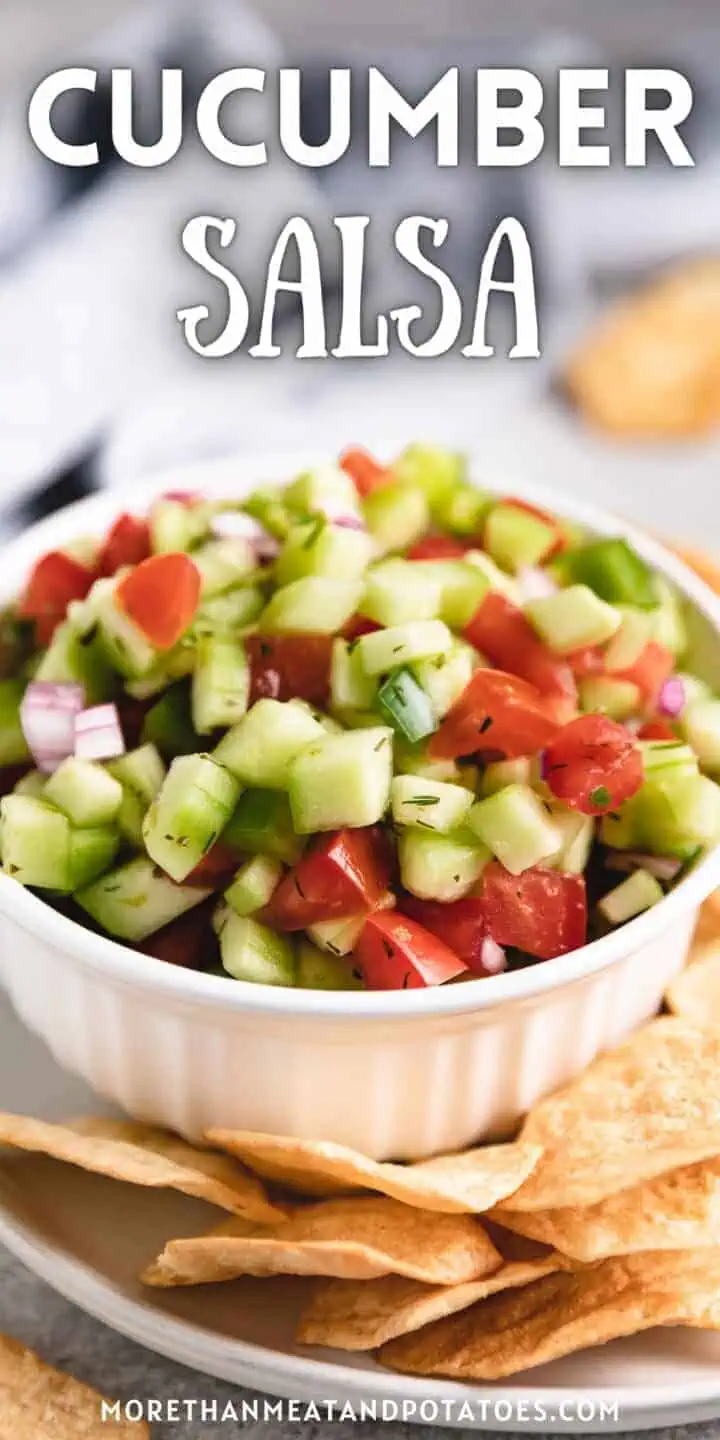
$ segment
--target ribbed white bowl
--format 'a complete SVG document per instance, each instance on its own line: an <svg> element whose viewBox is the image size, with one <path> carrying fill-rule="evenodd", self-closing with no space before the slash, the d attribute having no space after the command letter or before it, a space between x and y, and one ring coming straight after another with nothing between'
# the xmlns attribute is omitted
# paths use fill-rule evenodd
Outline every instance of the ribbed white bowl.
<svg viewBox="0 0 720 1440"><path fill-rule="evenodd" d="M131 1114L196 1137L213 1124L348 1142L376 1158L422 1156L509 1131L534 1101L578 1072L601 1050L616 1043L657 1010L666 983L683 965L698 905L720 881L720 851L715 850L657 907L582 951L511 974L435 990L368 994L296 991L244 984L168 966L81 928L0 874L0 974L22 1019L48 1043L57 1059ZM694 606L693 644L698 668L720 685L720 602L674 558L615 519L536 487L522 487L519 492L602 533L625 533L650 562L680 586ZM4 551L2 591L10 597L37 555L80 534L101 533L118 505L112 496L86 500L35 528ZM281 457L208 466L155 480L121 502L140 506L163 488L242 489L317 462L318 456Z"/></svg>

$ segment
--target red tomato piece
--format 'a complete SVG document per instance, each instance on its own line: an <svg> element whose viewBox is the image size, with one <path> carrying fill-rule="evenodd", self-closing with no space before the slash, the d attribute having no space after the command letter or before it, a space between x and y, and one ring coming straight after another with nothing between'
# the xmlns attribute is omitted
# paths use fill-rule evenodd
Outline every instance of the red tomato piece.
<svg viewBox="0 0 720 1440"><path fill-rule="evenodd" d="M445 903L421 900L411 895L403 895L399 902L402 912L415 920L448 946L468 967L476 975L485 976L491 973L483 964L482 954L484 941L488 932L483 905L479 898L467 897L451 903Z"/></svg>
<svg viewBox="0 0 720 1440"><path fill-rule="evenodd" d="M499 670L481 669L476 671L465 690L449 711L438 731L431 737L428 748L431 757L445 759L468 755L491 748L507 758L529 755L546 747L561 731L558 722L549 715L546 701L533 686L517 676Z"/></svg>
<svg viewBox="0 0 720 1440"><path fill-rule="evenodd" d="M253 634L246 637L246 646L251 664L251 703L260 698L271 698L285 701L295 697L323 707L328 697L333 636L301 632L287 632L282 634L264 636Z"/></svg>
<svg viewBox="0 0 720 1440"><path fill-rule="evenodd" d="M580 717L564 727L560 734L546 749L543 768L543 775L551 791L568 806L585 814L600 815L615 809L639 789L643 779L642 756L634 740L625 727L603 715L590 714Z"/></svg>
<svg viewBox="0 0 720 1440"><path fill-rule="evenodd" d="M200 598L201 580L200 573L191 558L182 551L152 556L142 562L119 582L116 593L118 604L156 648L163 650L170 649L186 631L196 612Z"/></svg>
<svg viewBox="0 0 720 1440"><path fill-rule="evenodd" d="M420 988L441 984L467 972L467 966L448 946L413 919L393 911L379 911L368 917L353 953L369 989L390 990Z"/></svg>
<svg viewBox="0 0 720 1440"><path fill-rule="evenodd" d="M357 915L378 905L388 887L389 869L384 852L378 844L374 831L370 828L341 830L316 842L279 884L268 909L270 923L285 931L301 930L312 924L337 917Z"/></svg>
<svg viewBox="0 0 720 1440"><path fill-rule="evenodd" d="M577 691L571 668L567 661L554 655L539 639L521 610L503 595L490 591L464 630L465 638L493 664L526 680L545 696L553 696L567 702L563 718L568 719L576 711Z"/></svg>
<svg viewBox="0 0 720 1440"><path fill-rule="evenodd" d="M406 558L412 561L454 559L463 557L470 548L477 548L477 541L469 540L464 542L452 536L434 535L428 535L414 545L408 550Z"/></svg>
<svg viewBox="0 0 720 1440"><path fill-rule="evenodd" d="M351 478L359 495L364 497L393 481L392 469L381 465L369 452L360 447L352 447L345 450L339 460L340 466Z"/></svg>
<svg viewBox="0 0 720 1440"><path fill-rule="evenodd" d="M382 628L378 623L359 614L350 617L340 633L343 639L350 642L362 637L364 635L376 632Z"/></svg>
<svg viewBox="0 0 720 1440"><path fill-rule="evenodd" d="M586 941L587 905L584 877L537 867L529 869L518 876L511 875L499 862L493 861L483 869L480 897L489 935L500 945L514 947L545 961L581 947Z"/></svg>
<svg viewBox="0 0 720 1440"><path fill-rule="evenodd" d="M96 562L97 573L101 576L113 576L120 567L137 565L150 556L150 528L147 522L127 513L120 516L110 529L103 543Z"/></svg>
<svg viewBox="0 0 720 1440"><path fill-rule="evenodd" d="M617 678L629 681L638 686L646 703L651 706L657 701L659 692L665 680L672 674L674 667L674 657L668 649L655 641L649 641L638 658L630 668L618 674Z"/></svg>
<svg viewBox="0 0 720 1440"><path fill-rule="evenodd" d="M232 880L240 863L238 853L221 840L218 840L193 870L181 883L189 887L220 889L225 888Z"/></svg>
<svg viewBox="0 0 720 1440"><path fill-rule="evenodd" d="M677 739L677 732L668 721L656 719L642 725L637 732L637 739L644 740L673 741Z"/></svg>
<svg viewBox="0 0 720 1440"><path fill-rule="evenodd" d="M604 672L605 666L605 657L603 649L598 645L591 645L570 654L566 658L574 676L578 680L585 678L598 676Z"/></svg>
<svg viewBox="0 0 720 1440"><path fill-rule="evenodd" d="M202 969L217 960L217 941L212 928L211 919L215 901L211 899L161 928L138 946L143 952L167 963L190 969Z"/></svg>
<svg viewBox="0 0 720 1440"><path fill-rule="evenodd" d="M60 551L51 551L42 556L33 569L18 608L18 614L21 618L34 620L38 643L42 646L48 645L58 625L64 620L68 606L72 601L84 599L91 587L94 579L93 573L73 558Z"/></svg>

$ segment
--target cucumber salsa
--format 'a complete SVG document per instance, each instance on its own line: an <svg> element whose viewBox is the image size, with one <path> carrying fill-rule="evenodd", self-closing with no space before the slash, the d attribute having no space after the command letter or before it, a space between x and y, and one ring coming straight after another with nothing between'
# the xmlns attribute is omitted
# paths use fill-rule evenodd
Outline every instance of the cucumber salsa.
<svg viewBox="0 0 720 1440"><path fill-rule="evenodd" d="M3 871L79 922L167 962L216 972L236 981L325 989L405 989L482 977L561 956L651 907L720 834L720 702L689 668L681 598L621 538L599 539L514 497L496 498L469 483L461 456L414 444L387 467L357 448L324 467L236 500L177 493L159 496L145 516L121 514L106 536L42 555L0 625L0 840Z"/></svg>

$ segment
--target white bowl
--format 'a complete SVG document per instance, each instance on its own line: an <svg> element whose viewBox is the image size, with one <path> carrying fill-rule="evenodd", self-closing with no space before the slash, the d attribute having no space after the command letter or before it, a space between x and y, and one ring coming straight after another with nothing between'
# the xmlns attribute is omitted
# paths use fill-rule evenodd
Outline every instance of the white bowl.
<svg viewBox="0 0 720 1440"><path fill-rule="evenodd" d="M666 984L683 965L698 906L720 881L720 849L713 850L659 905L604 938L563 957L498 977L424 991L363 993L317 992L249 985L174 967L96 935L57 913L11 879L0 874L0 974L21 1017L49 1046L57 1059L130 1114L197 1138L212 1125L324 1138L349 1144L376 1158L417 1158L509 1132L534 1101L577 1073L600 1051L615 1044L658 1009ZM108 493L81 502L39 524L4 550L0 592L6 600L17 592L34 558L80 534L100 534L120 507L139 507L167 487L238 493L258 483L285 478L325 457L279 455L217 463L154 478L129 494ZM671 579L692 604L691 630L695 665L720 688L720 602L688 569L656 543L603 512L559 497L550 489L512 484L512 491L578 521L599 534L624 534L653 567Z"/></svg>

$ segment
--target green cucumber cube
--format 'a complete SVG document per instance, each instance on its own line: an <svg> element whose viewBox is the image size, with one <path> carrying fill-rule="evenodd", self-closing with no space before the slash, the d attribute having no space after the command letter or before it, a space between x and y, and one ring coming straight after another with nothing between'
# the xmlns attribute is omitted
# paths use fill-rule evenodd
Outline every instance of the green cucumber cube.
<svg viewBox="0 0 720 1440"><path fill-rule="evenodd" d="M605 653L605 668L608 674L625 671L635 664L648 642L654 638L657 612L638 609L633 607L624 607L620 612L622 616L622 624L610 642Z"/></svg>
<svg viewBox="0 0 720 1440"><path fill-rule="evenodd" d="M562 843L561 836L540 799L527 785L513 784L474 805L467 819L467 824L510 872L517 875L557 853Z"/></svg>
<svg viewBox="0 0 720 1440"><path fill-rule="evenodd" d="M377 708L382 718L411 743L417 742L432 733L437 727L432 705L428 696L408 669L399 669L390 673L378 690L376 701Z"/></svg>
<svg viewBox="0 0 720 1440"><path fill-rule="evenodd" d="M67 621L58 627L38 666L35 677L39 681L54 683L78 683L84 686L87 704L91 705L111 699L115 684L115 677L104 652L102 644L93 626L82 634L71 622Z"/></svg>
<svg viewBox="0 0 720 1440"><path fill-rule="evenodd" d="M647 780L634 799L633 814L638 838L635 847L654 853L684 859L692 858L698 849L715 844L720 837L720 787L707 777L666 771L657 773Z"/></svg>
<svg viewBox="0 0 720 1440"><path fill-rule="evenodd" d="M478 569L485 577L488 583L489 590L503 595L514 604L520 605L521 601L520 589L518 583L504 570L497 565L486 552L478 549L465 552L464 563Z"/></svg>
<svg viewBox="0 0 720 1440"><path fill-rule="evenodd" d="M193 870L219 837L231 816L240 795L240 782L209 755L199 754L175 758L159 793L148 810L143 823L143 836L148 855L176 881L182 881Z"/></svg>
<svg viewBox="0 0 720 1440"><path fill-rule="evenodd" d="M89 598L97 620L102 648L107 662L126 679L138 679L148 674L158 662L158 653L144 634L116 603L116 586L114 581L106 582L96 582Z"/></svg>
<svg viewBox="0 0 720 1440"><path fill-rule="evenodd" d="M192 559L201 576L201 599L205 601L225 593L246 582L256 569L255 552L250 541L242 537L211 540L192 553Z"/></svg>
<svg viewBox="0 0 720 1440"><path fill-rule="evenodd" d="M413 674L429 698L436 719L442 719L469 684L478 662L477 652L467 642L456 640L447 654L418 661L412 666Z"/></svg>
<svg viewBox="0 0 720 1440"><path fill-rule="evenodd" d="M12 795L25 795L40 799L44 793L48 776L37 770L32 770L21 777L13 788Z"/></svg>
<svg viewBox="0 0 720 1440"><path fill-rule="evenodd" d="M297 518L287 500L287 490L280 486L270 486L255 490L240 508L246 513L260 522L270 534L281 540L285 538Z"/></svg>
<svg viewBox="0 0 720 1440"><path fill-rule="evenodd" d="M665 647L676 657L682 656L688 647L688 633L681 598L670 583L658 574L654 577L656 593L660 603L657 609L653 612L654 626L654 639Z"/></svg>
<svg viewBox="0 0 720 1440"><path fill-rule="evenodd" d="M12 678L0 680L0 765L12 765L21 763L31 758L22 728L20 717L20 708L25 688L24 681Z"/></svg>
<svg viewBox="0 0 720 1440"><path fill-rule="evenodd" d="M366 529L336 525L319 515L295 527L291 531L275 564L275 580L280 585L285 585L304 577L313 575L342 580L361 579L376 551L375 543Z"/></svg>
<svg viewBox="0 0 720 1440"><path fill-rule="evenodd" d="M481 780L481 793L483 797L488 797L513 784L521 784L527 786L532 786L534 777L533 768L533 760L529 757L522 756L514 759L492 762L487 765L483 772Z"/></svg>
<svg viewBox="0 0 720 1440"><path fill-rule="evenodd" d="M209 637L199 641L192 685L192 717L194 729L202 736L218 728L235 725L248 708L251 680L249 663L243 643L226 637Z"/></svg>
<svg viewBox="0 0 720 1440"><path fill-rule="evenodd" d="M597 676L581 680L578 687L580 706L584 713L602 713L617 721L622 721L638 713L641 707L642 697L639 688L632 682L608 676Z"/></svg>
<svg viewBox="0 0 720 1440"><path fill-rule="evenodd" d="M280 492L282 500L293 509L304 514L323 514L330 505L336 513L351 515L359 513L357 492L353 481L346 471L339 465L331 463L303 473Z"/></svg>
<svg viewBox="0 0 720 1440"><path fill-rule="evenodd" d="M434 781L412 775L401 775L394 778L391 788L391 804L393 819L397 824L428 829L441 833L449 833L463 824L473 804L473 795L462 786Z"/></svg>
<svg viewBox="0 0 720 1440"><path fill-rule="evenodd" d="M674 779L682 775L693 776L698 774L698 758L691 747L679 739L667 741L639 741L638 746L642 755L644 775L648 778L660 778L670 773Z"/></svg>
<svg viewBox="0 0 720 1440"><path fill-rule="evenodd" d="M415 620L439 618L443 594L443 575L431 566L398 558L391 558L371 568L366 577L365 590L361 605L361 613L383 626L396 626Z"/></svg>
<svg viewBox="0 0 720 1440"><path fill-rule="evenodd" d="M366 497L363 503L363 512L366 523L380 551L385 553L404 550L420 539L429 528L431 519L429 502L422 489L413 484L399 483L381 487Z"/></svg>
<svg viewBox="0 0 720 1440"><path fill-rule="evenodd" d="M467 895L477 882L490 856L489 850L479 842L472 832L464 828L446 835L414 828L403 831L398 840L398 851L402 883L405 888L420 898L450 903Z"/></svg>
<svg viewBox="0 0 720 1440"><path fill-rule="evenodd" d="M178 756L197 752L201 747L201 742L193 727L191 715L190 693L186 684L180 683L172 686L145 715L142 731L142 742L153 744L165 760L171 760Z"/></svg>
<svg viewBox="0 0 720 1440"><path fill-rule="evenodd" d="M447 654L453 647L453 637L446 624L437 620L411 622L364 635L357 642L357 650L361 664L366 674L374 676L429 657Z"/></svg>
<svg viewBox="0 0 720 1440"><path fill-rule="evenodd" d="M654 610L658 603L656 578L650 568L623 538L609 538L588 543L575 550L567 551L554 562L561 570L564 583L582 583L590 587L601 599L616 605L630 605L641 609Z"/></svg>
<svg viewBox="0 0 720 1440"><path fill-rule="evenodd" d="M73 898L108 934L132 943L140 942L203 901L211 892L206 889L177 885L153 865L149 858L141 856L105 875L93 884L80 890Z"/></svg>
<svg viewBox="0 0 720 1440"><path fill-rule="evenodd" d="M304 841L294 832L288 799L286 793L265 789L249 789L242 794L234 812L223 833L223 841L238 851L253 855L259 854L273 856L289 865L296 863L302 853Z"/></svg>
<svg viewBox="0 0 720 1440"><path fill-rule="evenodd" d="M294 986L296 982L296 962L293 947L288 939L249 917L242 917L228 910L219 929L219 940L221 959L224 970L235 979L246 982L279 986Z"/></svg>
<svg viewBox="0 0 720 1440"><path fill-rule="evenodd" d="M466 462L461 454L427 444L416 443L406 447L394 462L392 469L398 481L416 487L423 492L432 506L439 508L464 478Z"/></svg>
<svg viewBox="0 0 720 1440"><path fill-rule="evenodd" d="M552 805L552 822L561 839L560 847L557 853L547 858L544 863L549 867L568 874L583 874L588 863L595 835L595 826L592 817L583 815L559 805Z"/></svg>
<svg viewBox="0 0 720 1440"><path fill-rule="evenodd" d="M479 783L479 771L475 765L459 765L456 761L448 759L435 759L429 756L424 745L411 745L400 736L396 736L394 750L395 771L399 774L409 774L463 786L474 793Z"/></svg>
<svg viewBox="0 0 720 1440"><path fill-rule="evenodd" d="M658 879L646 870L638 869L602 898L598 903L598 910L605 920L613 926L622 924L655 905L664 898L664 893Z"/></svg>
<svg viewBox="0 0 720 1440"><path fill-rule="evenodd" d="M381 819L388 805L392 775L392 730L384 726L329 736L305 749L290 765L288 791L294 829L299 835L348 827L362 827L374 824Z"/></svg>
<svg viewBox="0 0 720 1440"><path fill-rule="evenodd" d="M2 859L4 872L26 886L65 892L69 889L69 850L70 826L67 817L43 800L27 795L13 794L2 798L0 803Z"/></svg>
<svg viewBox="0 0 720 1440"><path fill-rule="evenodd" d="M367 912L358 915L325 921L309 926L307 932L315 945L333 955L342 956L349 955L354 949L367 918Z"/></svg>
<svg viewBox="0 0 720 1440"><path fill-rule="evenodd" d="M224 636L235 637L241 629L255 621L264 607L264 599L261 589L248 585L230 591L224 594L214 596L202 602L187 633L187 638L193 641L210 636Z"/></svg>
<svg viewBox="0 0 720 1440"><path fill-rule="evenodd" d="M105 825L85 828L70 828L68 858L69 871L67 889L68 893L90 884L108 871L116 857L120 841L118 830L112 826Z"/></svg>
<svg viewBox="0 0 720 1440"><path fill-rule="evenodd" d="M478 567L461 560L448 560L445 561L426 562L428 568L435 565L441 573L442 583L442 598L440 618L453 629L462 630L474 616L490 588L488 578Z"/></svg>
<svg viewBox="0 0 720 1440"><path fill-rule="evenodd" d="M113 761L107 762L106 769L122 784L123 796L116 820L119 831L129 843L138 848L143 847L142 824L150 804L162 787L166 772L164 763L156 747L152 744L147 744Z"/></svg>
<svg viewBox="0 0 720 1440"><path fill-rule="evenodd" d="M375 678L365 674L356 648L341 638L333 640L330 676L330 688L332 707L340 713L346 710L367 711L374 705L378 687Z"/></svg>
<svg viewBox="0 0 720 1440"><path fill-rule="evenodd" d="M720 700L710 699L695 700L683 709L680 721L682 732L695 753L701 767L712 774L720 773Z"/></svg>
<svg viewBox="0 0 720 1440"><path fill-rule="evenodd" d="M495 502L491 495L466 482L462 482L455 485L439 502L435 507L435 515L441 525L455 534L466 536L481 535L489 511Z"/></svg>
<svg viewBox="0 0 720 1440"><path fill-rule="evenodd" d="M601 599L585 585L579 584L531 602L525 606L525 612L538 634L552 650L561 655L569 654L584 647L604 643L618 631L622 623L622 615L618 610Z"/></svg>
<svg viewBox="0 0 720 1440"><path fill-rule="evenodd" d="M151 550L156 553L188 552L205 533L207 522L207 514L204 507L168 499L159 499L151 506L150 517Z"/></svg>
<svg viewBox="0 0 720 1440"><path fill-rule="evenodd" d="M298 580L277 590L272 597L261 618L261 629L267 633L288 631L333 634L340 630L357 610L363 594L363 582L354 580L348 581L313 576Z"/></svg>
<svg viewBox="0 0 720 1440"><path fill-rule="evenodd" d="M45 788L45 799L67 815L72 824L78 827L94 827L108 824L117 818L123 796L122 784L97 763L69 756L50 777Z"/></svg>
<svg viewBox="0 0 720 1440"><path fill-rule="evenodd" d="M492 508L486 519L484 531L484 544L492 559L501 566L514 572L524 567L532 567L538 565L553 547L556 537L555 527L527 511L510 503L499 503Z"/></svg>
<svg viewBox="0 0 720 1440"><path fill-rule="evenodd" d="M297 984L300 988L316 990L358 990L364 988L361 980L354 973L349 961L319 948L307 940L301 940L298 947L297 964Z"/></svg>
<svg viewBox="0 0 720 1440"><path fill-rule="evenodd" d="M688 672L677 672L677 678L682 682L686 699L686 706L690 705L697 700L712 698L712 691L709 685L699 677Z"/></svg>
<svg viewBox="0 0 720 1440"><path fill-rule="evenodd" d="M283 874L283 865L277 858L266 855L254 855L238 871L231 885L225 892L225 899L232 910L240 916L246 916L264 908L269 902Z"/></svg>
<svg viewBox="0 0 720 1440"><path fill-rule="evenodd" d="M247 785L280 790L287 789L289 763L314 741L323 738L324 730L310 712L290 702L260 699L251 708L241 721L222 738L214 753L214 759Z"/></svg>
<svg viewBox="0 0 720 1440"><path fill-rule="evenodd" d="M151 698L167 690L175 681L183 679L192 674L195 667L196 653L196 641L184 636L174 648L163 653L151 670L139 678L126 680L125 687L129 695L136 699L143 700Z"/></svg>

